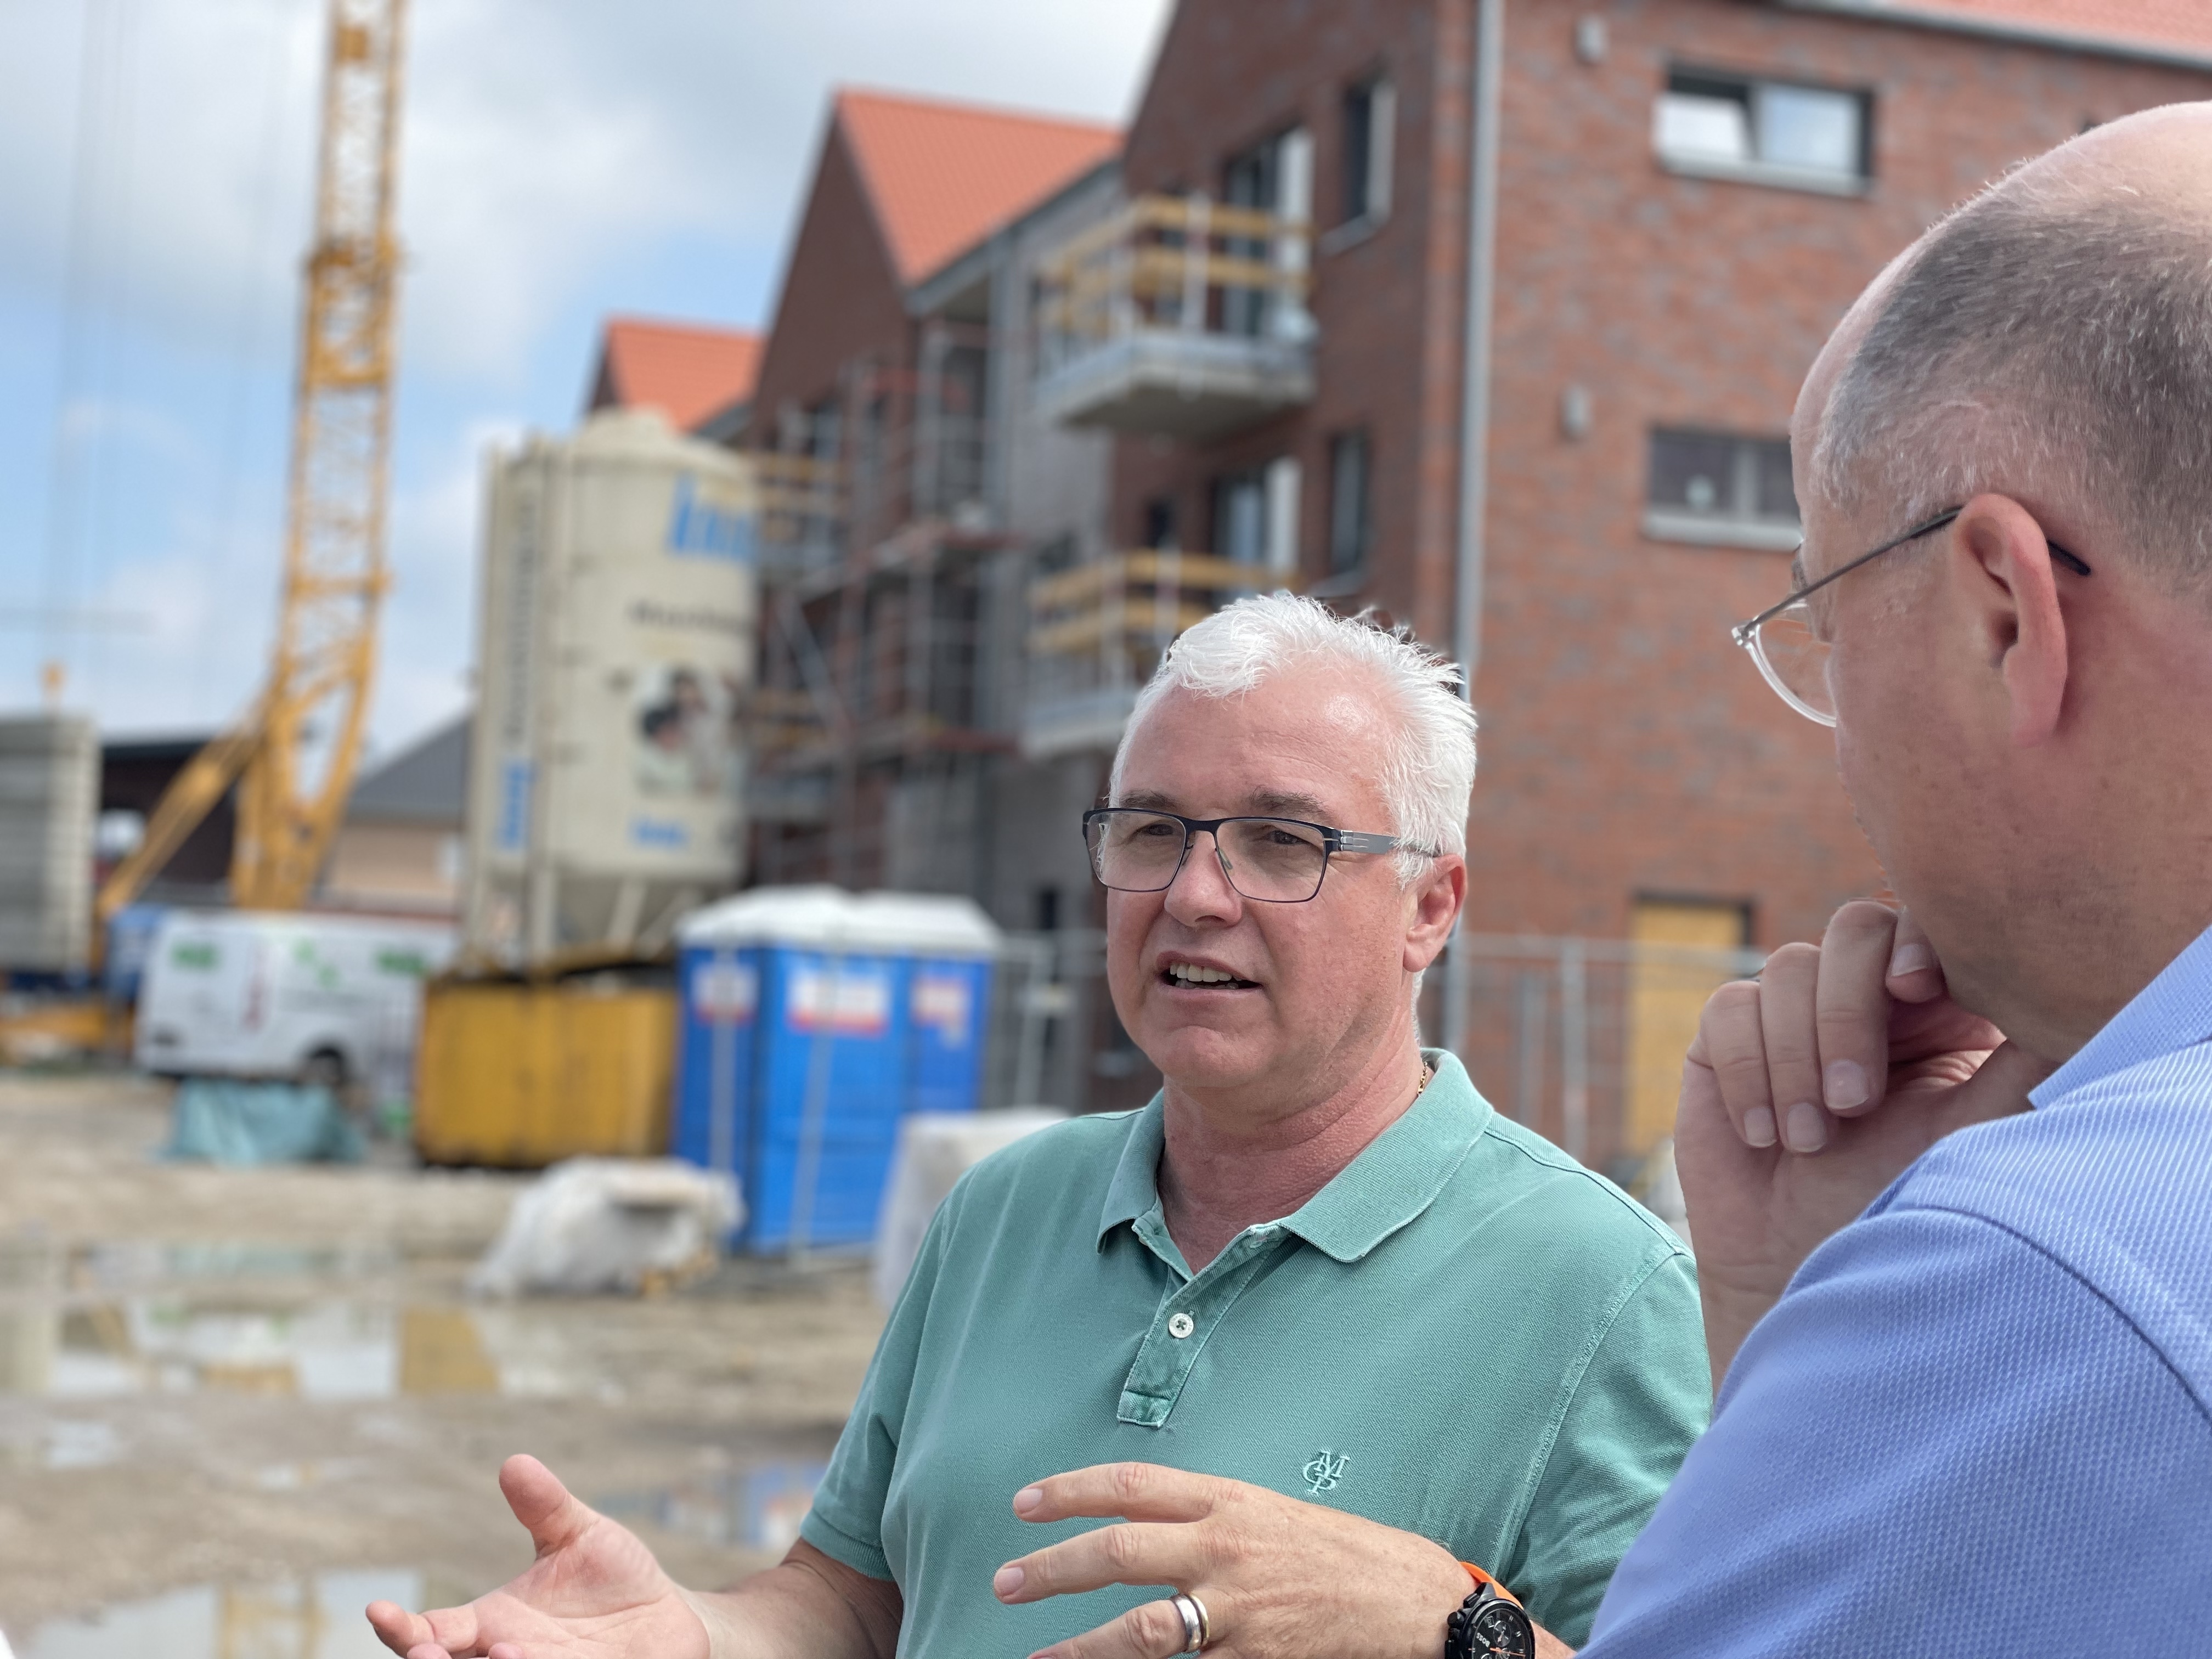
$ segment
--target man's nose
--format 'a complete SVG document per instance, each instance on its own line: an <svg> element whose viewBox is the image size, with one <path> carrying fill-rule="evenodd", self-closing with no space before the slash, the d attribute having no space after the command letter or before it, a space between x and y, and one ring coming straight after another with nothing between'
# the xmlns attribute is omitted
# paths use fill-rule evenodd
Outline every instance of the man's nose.
<svg viewBox="0 0 2212 1659"><path fill-rule="evenodd" d="M1189 849L1166 895L1166 908L1179 921L1187 923L1210 918L1236 919L1241 913L1243 898L1229 880L1215 835L1210 831L1194 832Z"/></svg>

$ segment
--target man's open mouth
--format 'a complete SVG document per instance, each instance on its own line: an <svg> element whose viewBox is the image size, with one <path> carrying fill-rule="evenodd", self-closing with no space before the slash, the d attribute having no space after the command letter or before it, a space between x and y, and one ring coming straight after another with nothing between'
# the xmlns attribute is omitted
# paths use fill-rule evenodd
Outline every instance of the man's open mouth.
<svg viewBox="0 0 2212 1659"><path fill-rule="evenodd" d="M1161 970L1161 979L1168 985L1181 989L1234 990L1257 988L1256 982L1237 977L1224 969L1175 962Z"/></svg>

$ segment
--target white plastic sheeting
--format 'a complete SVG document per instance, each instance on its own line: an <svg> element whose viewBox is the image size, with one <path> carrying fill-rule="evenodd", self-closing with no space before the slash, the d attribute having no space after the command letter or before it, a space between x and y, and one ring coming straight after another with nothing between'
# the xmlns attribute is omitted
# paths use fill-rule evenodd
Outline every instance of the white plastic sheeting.
<svg viewBox="0 0 2212 1659"><path fill-rule="evenodd" d="M518 1198L499 1238L469 1274L468 1287L473 1295L512 1296L528 1291L580 1294L604 1291L636 1292L651 1279L683 1277L711 1266L744 1211L732 1177L675 1159L636 1160L580 1158L553 1165Z"/></svg>
<svg viewBox="0 0 2212 1659"><path fill-rule="evenodd" d="M893 1304L904 1287L929 1224L941 1203L962 1175L983 1158L1039 1130L1066 1120L1066 1114L1054 1108L1025 1108L978 1113L915 1113L903 1119L874 1244L872 1284L878 1300L887 1308Z"/></svg>

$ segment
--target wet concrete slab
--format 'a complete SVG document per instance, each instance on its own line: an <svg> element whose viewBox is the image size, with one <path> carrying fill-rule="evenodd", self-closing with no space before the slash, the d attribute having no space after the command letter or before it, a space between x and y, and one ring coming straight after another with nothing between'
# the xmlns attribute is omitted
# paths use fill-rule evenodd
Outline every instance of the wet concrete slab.
<svg viewBox="0 0 2212 1659"><path fill-rule="evenodd" d="M28 1079L0 1073L0 1627L19 1658L133 1654L320 1659L370 1652L359 1607L380 1594L422 1606L467 1599L520 1571L530 1555L494 1484L500 1461L527 1449L641 1534L682 1581L716 1586L775 1559L788 1544L864 1371L880 1322L857 1265L798 1276L738 1267L665 1299L468 1300L461 1281L521 1185L515 1178L401 1169L214 1170L151 1161L163 1129L161 1091L128 1079ZM413 1574L404 1595L353 1583Z"/></svg>
<svg viewBox="0 0 2212 1659"><path fill-rule="evenodd" d="M301 1578L265 1583L196 1585L103 1609L87 1617L52 1621L34 1630L15 1648L15 1659L370 1659L388 1654L367 1627L360 1610L369 1600L420 1601L425 1579L420 1571L356 1570L318 1572Z"/></svg>

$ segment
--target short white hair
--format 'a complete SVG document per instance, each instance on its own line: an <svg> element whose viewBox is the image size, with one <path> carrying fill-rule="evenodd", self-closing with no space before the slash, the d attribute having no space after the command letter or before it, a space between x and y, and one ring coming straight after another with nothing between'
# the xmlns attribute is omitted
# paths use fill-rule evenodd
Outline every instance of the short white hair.
<svg viewBox="0 0 2212 1659"><path fill-rule="evenodd" d="M1384 629L1366 612L1347 618L1310 599L1280 592L1239 599L1197 623L1175 641L1136 699L1110 769L1109 798L1118 802L1132 739L1152 707L1178 689L1218 699L1249 693L1277 674L1322 665L1339 665L1370 676L1398 716L1378 780L1391 821L1389 831L1412 844L1394 855L1401 882L1413 881L1425 866L1425 853L1464 855L1468 811L1477 765L1475 711L1462 696L1460 667L1416 643L1404 629Z"/></svg>

